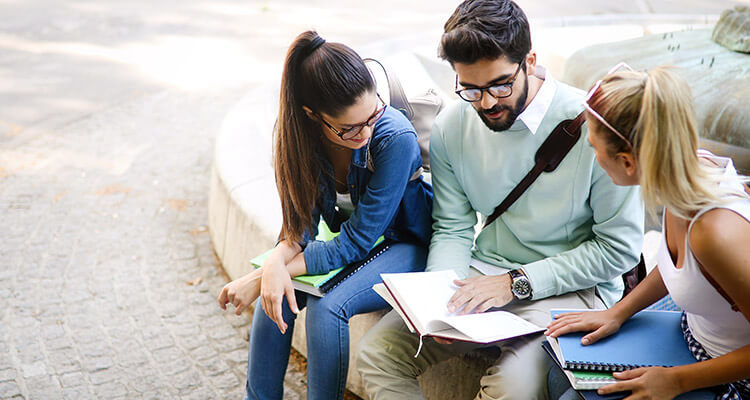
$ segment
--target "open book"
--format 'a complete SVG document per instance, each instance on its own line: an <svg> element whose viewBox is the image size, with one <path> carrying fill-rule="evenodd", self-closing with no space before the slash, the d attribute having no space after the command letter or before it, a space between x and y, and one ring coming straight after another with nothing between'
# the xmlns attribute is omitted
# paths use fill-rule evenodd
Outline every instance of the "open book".
<svg viewBox="0 0 750 400"><path fill-rule="evenodd" d="M459 278L453 270L444 271L389 274L381 274L384 284L377 284L372 288L382 297L401 315L409 329L421 336L430 336L447 339L481 343L489 343L543 331L544 329L506 311L498 311L461 315L448 312L447 305L457 288L453 281Z"/></svg>

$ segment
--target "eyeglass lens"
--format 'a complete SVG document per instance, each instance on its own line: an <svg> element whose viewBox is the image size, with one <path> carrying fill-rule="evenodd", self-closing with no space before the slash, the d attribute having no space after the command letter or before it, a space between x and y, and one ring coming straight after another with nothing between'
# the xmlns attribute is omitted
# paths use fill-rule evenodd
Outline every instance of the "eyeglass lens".
<svg viewBox="0 0 750 400"><path fill-rule="evenodd" d="M374 115L370 117L367 121L362 124L354 126L348 129L339 132L342 139L347 140L352 138L358 135L365 126L372 126L381 118L385 111L385 105Z"/></svg>

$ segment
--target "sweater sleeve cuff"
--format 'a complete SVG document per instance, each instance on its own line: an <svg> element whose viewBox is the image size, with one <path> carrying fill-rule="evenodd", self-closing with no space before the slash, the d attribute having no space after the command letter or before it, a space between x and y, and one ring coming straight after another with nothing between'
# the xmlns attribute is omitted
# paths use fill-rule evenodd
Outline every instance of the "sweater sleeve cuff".
<svg viewBox="0 0 750 400"><path fill-rule="evenodd" d="M523 271L526 275L530 282L532 291L532 299L537 300L549 297L554 295L557 293L554 274L551 270L551 267L546 259L544 259L527 264L523 267Z"/></svg>
<svg viewBox="0 0 750 400"><path fill-rule="evenodd" d="M321 275L329 272L330 268L324 245L324 242L318 241L310 241L304 249L304 257L306 265L307 275Z"/></svg>

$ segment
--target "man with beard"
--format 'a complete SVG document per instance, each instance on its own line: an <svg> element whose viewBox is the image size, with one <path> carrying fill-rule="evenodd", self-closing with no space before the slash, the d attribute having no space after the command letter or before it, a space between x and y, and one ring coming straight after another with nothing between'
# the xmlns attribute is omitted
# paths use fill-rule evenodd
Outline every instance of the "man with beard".
<svg viewBox="0 0 750 400"><path fill-rule="evenodd" d="M486 218L533 167L536 150L562 120L575 118L583 109L583 92L556 81L537 62L531 43L528 21L522 10L510 0L465 0L446 22L439 55L449 61L456 73L456 92L463 101L445 109L437 118L431 134L431 165L434 190L433 233L426 270L453 269L463 278L447 309L458 313L483 312L499 306L540 326L548 326L551 308L586 309L610 307L623 295L622 274L637 264L642 245L644 213L637 188L615 186L596 162L586 131L553 173L543 173L505 213L476 235L477 212ZM428 366L484 345L425 339L417 357L421 338L410 333L397 313L389 312L361 341L358 366L370 399L414 399L424 398L416 379ZM531 399L547 397L546 379L551 363L539 344L544 338L539 334L494 343L502 353L481 379L477 399Z"/></svg>

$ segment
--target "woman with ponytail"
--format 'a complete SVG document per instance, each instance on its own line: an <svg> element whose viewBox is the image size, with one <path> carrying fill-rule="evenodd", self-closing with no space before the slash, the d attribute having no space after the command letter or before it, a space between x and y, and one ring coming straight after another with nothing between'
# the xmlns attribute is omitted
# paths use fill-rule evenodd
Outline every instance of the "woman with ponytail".
<svg viewBox="0 0 750 400"><path fill-rule="evenodd" d="M652 209L663 208L662 239L658 257L658 266L625 298L608 310L595 312L563 314L550 324L546 334L553 337L576 331L593 331L582 338L582 345L590 344L617 331L628 318L668 294L683 311L682 330L688 346L698 362L686 366L640 368L613 374L620 382L598 389L602 394L620 391L633 391L628 399L671 399L681 393L700 388L709 388L717 399L750 399L750 193L745 184L748 179L737 175L731 160L698 149L699 139L692 94L687 83L669 68L659 67L647 73L633 71L624 64L619 64L627 70L612 71L592 88L585 103L589 132L588 141L593 146L598 162L617 185L640 185L646 205Z"/></svg>
<svg viewBox="0 0 750 400"><path fill-rule="evenodd" d="M427 247L431 234L432 188L421 177L422 163L415 130L403 114L385 104L376 91L375 81L361 58L344 44L327 42L313 31L298 35L287 53L281 85L280 106L275 135L274 156L275 176L283 214L283 221L279 242L261 268L226 285L219 298L220 305L234 304L238 314L259 297L251 326L247 378L247 398L252 399L281 399L296 315L302 307L307 307L306 325L308 360L308 399L341 399L344 393L349 361L348 320L354 315L386 308L387 304L371 289L383 273L422 271L425 267ZM334 268L368 260L366 265L322 297L294 291L290 278L304 274L323 274ZM331 229L341 233L334 240L314 241L321 216ZM386 240L375 253L370 251L381 236Z"/></svg>

